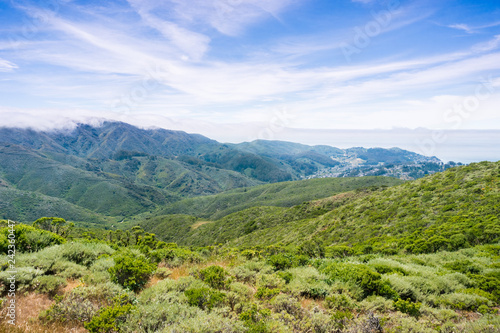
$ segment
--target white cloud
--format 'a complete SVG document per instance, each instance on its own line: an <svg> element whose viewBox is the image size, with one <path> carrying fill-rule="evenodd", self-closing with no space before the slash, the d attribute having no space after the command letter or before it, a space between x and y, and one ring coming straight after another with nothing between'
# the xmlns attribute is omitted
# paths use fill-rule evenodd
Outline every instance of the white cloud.
<svg viewBox="0 0 500 333"><path fill-rule="evenodd" d="M18 68L19 67L15 64L7 60L0 58L0 72L8 72L13 71L13 70Z"/></svg>

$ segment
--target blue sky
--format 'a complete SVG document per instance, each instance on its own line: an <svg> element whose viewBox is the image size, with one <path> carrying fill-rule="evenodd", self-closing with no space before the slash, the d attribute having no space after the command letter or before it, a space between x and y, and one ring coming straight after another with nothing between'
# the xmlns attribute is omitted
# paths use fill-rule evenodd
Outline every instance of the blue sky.
<svg viewBox="0 0 500 333"><path fill-rule="evenodd" d="M399 128L460 129L500 129L500 1L423 0L414 1L338 0L176 0L82 1L60 0L34 1L0 1L0 125L48 128L69 126L76 121L92 122L96 119L116 119L142 126L157 126L201 133L219 140L240 141L257 138L273 138L282 128L303 129L386 129Z"/></svg>

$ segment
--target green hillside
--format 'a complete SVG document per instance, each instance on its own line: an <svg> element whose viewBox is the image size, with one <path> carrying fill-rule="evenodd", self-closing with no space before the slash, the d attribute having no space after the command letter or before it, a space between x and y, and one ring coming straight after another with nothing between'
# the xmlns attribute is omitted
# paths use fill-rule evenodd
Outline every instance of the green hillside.
<svg viewBox="0 0 500 333"><path fill-rule="evenodd" d="M493 163L483 162L464 167L459 167L415 181L392 187L370 191L357 191L287 209L268 208L262 210L263 216L256 218L254 208L231 215L214 223L200 226L188 241L197 244L205 244L230 240L229 245L236 246L270 245L280 242L286 245L296 245L312 239L325 246L342 245L363 248L365 252L378 251L393 253L402 250L413 253L424 253L496 242L500 236L500 162ZM240 238L235 229L247 230L244 225L255 229ZM299 215L303 211L310 211L321 215L315 217Z"/></svg>
<svg viewBox="0 0 500 333"><path fill-rule="evenodd" d="M61 199L47 196L34 192L24 191L6 187L0 187L0 219L9 219L21 222L31 222L43 216L57 216L70 221L76 222L80 225L84 226L97 225L102 227L116 220L101 215L73 204Z"/></svg>
<svg viewBox="0 0 500 333"><path fill-rule="evenodd" d="M391 186L403 183L404 182L396 178L382 177L364 177L360 178L328 178L307 180L269 184L247 188L234 189L217 195L198 197L183 200L167 205L158 211L157 215L178 214L186 214L208 219L215 220L225 216L251 207L266 206L291 207L299 204L305 201L309 201L327 197L338 193L345 192L360 188L366 188L372 186Z"/></svg>

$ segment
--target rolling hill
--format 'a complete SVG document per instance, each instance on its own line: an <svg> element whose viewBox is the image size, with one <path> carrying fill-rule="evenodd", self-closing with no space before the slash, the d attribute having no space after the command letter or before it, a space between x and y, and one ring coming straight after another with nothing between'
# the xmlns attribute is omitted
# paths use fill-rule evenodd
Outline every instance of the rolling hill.
<svg viewBox="0 0 500 333"><path fill-rule="evenodd" d="M317 188L317 192L303 198L288 192L286 199L271 199L272 192L280 191L281 184L265 189L270 195L264 194L264 187L250 190L246 188L272 183L277 183L319 176L334 170L341 170L357 176L368 175L389 175L388 170L411 168L417 177L429 172L438 171L447 167L434 157L427 157L399 149L367 149L363 148L341 149L325 146L310 146L287 142L257 140L253 142L238 144L224 144L196 134L160 129L141 129L121 122L104 122L101 126L79 125L75 129L45 132L14 128L0 128L0 177L12 189L66 201L67 205L60 205L59 213L62 217L79 222L87 221L89 217L83 211L92 211L100 216L97 220L121 220L140 214L160 215L171 214L185 214L214 219L256 205L290 205L323 197L321 185ZM2 217L7 218L14 216L25 219L29 216L43 216L47 211L33 206L28 213L22 210L10 200L4 200ZM213 201L212 197L204 197L226 192L224 199ZM390 175L408 180L407 173L390 173ZM249 191L246 195L239 197L239 191ZM360 167L371 168L368 172ZM75 205L83 210L74 210ZM68 207L67 212L61 207Z"/></svg>
<svg viewBox="0 0 500 333"><path fill-rule="evenodd" d="M414 181L386 188L358 190L340 194L324 199L301 204L290 208L276 207L258 207L246 209L229 215L214 222L201 225L179 240L184 244L201 245L225 243L229 246L247 247L272 245L278 243L295 246L305 242L311 241L328 246L353 246L371 251L379 251L391 253L403 250L413 253L426 253L446 249L451 250L474 245L497 242L500 238L500 163L484 162L456 168Z"/></svg>

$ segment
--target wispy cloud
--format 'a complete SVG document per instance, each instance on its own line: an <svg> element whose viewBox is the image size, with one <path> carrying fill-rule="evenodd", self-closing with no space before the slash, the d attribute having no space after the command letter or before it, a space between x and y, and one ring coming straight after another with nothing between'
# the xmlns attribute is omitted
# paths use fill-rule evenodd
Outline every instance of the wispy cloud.
<svg viewBox="0 0 500 333"><path fill-rule="evenodd" d="M8 72L18 68L19 67L15 64L7 60L0 58L0 72Z"/></svg>
<svg viewBox="0 0 500 333"><path fill-rule="evenodd" d="M493 27L500 26L500 21L496 22L494 22L478 26L471 26L467 24L456 24L448 25L448 27L454 29L461 30L469 34L478 33L480 30Z"/></svg>

